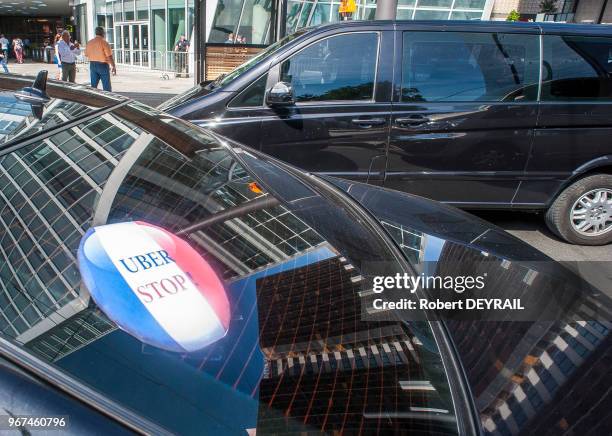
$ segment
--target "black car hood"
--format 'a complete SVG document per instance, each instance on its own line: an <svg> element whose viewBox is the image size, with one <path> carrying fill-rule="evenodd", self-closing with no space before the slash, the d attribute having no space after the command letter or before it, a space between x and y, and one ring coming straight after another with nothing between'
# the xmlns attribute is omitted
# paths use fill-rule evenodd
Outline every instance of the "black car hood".
<svg viewBox="0 0 612 436"><path fill-rule="evenodd" d="M355 182L324 176L326 180L343 191L365 208L379 221L413 264L420 264L416 271L434 271L455 274L475 274L479 271L487 273L489 290L481 297L520 298L529 299L530 307L509 319L525 321L555 320L589 301L596 301L596 316L608 316L612 305L605 289L597 289L577 274L571 264L564 264L554 260L500 228L477 217L453 207L418 196ZM498 319L484 316L478 319ZM534 284L531 276L538 277Z"/></svg>
<svg viewBox="0 0 612 436"><path fill-rule="evenodd" d="M528 274L512 275L495 265L513 264L538 273L530 292L545 295L541 303L542 316L523 320L512 315L493 318L447 318L445 323L465 372L475 404L482 421L485 433L504 432L508 421L514 421L512 434L579 434L588 431L601 435L594 427L602 425L596 405L608 404L612 397L610 390L593 386L610 386L612 378L609 368L612 346L609 290L596 290L567 268L499 228L458 209L412 195L330 177L325 179L348 194L366 208L382 223L404 223L414 232L443 239L452 255L439 258L440 268L450 270L442 264L455 261L457 269L464 274L473 272L483 252L497 259L491 266L500 279L495 284L500 296L512 295L532 277ZM550 306L556 306L563 287L576 289L579 296L556 317L551 316ZM580 402L580 412L574 413L576 402ZM581 429L581 422L593 426ZM560 420L560 416L573 416Z"/></svg>
<svg viewBox="0 0 612 436"><path fill-rule="evenodd" d="M363 206L379 220L386 221L400 222L417 231L443 239L465 245L480 251L484 250L506 259L521 261L552 261L549 257L498 227L475 216L456 208L418 196L361 183L325 176L325 179L348 194Z"/></svg>

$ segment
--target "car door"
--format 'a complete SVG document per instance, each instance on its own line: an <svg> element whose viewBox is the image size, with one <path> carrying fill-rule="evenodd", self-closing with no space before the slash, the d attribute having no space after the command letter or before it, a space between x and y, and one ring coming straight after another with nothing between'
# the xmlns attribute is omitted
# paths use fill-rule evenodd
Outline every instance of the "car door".
<svg viewBox="0 0 612 436"><path fill-rule="evenodd" d="M293 89L295 104L281 107L265 107L262 111L262 132L261 147L262 151L309 171L371 182L380 182L384 172L391 111L390 95L393 48L393 31L380 31L378 26L370 30L348 31L324 36L290 54L271 68L268 89L278 81L290 83Z"/></svg>
<svg viewBox="0 0 612 436"><path fill-rule="evenodd" d="M407 29L397 34L396 57L400 60L395 79L396 87L394 98L388 162L385 186L464 206L489 205L509 205L517 189L527 161L537 117L537 93L539 73L539 40L537 34L454 31L421 31Z"/></svg>
<svg viewBox="0 0 612 436"><path fill-rule="evenodd" d="M610 139L612 132L612 37L571 34L561 35L543 35L543 65L540 113L534 139L532 156L526 169L526 179L522 184L515 200L527 205L543 207L550 204L558 190L565 186L568 180L575 175L592 170L598 166L609 165L612 154Z"/></svg>

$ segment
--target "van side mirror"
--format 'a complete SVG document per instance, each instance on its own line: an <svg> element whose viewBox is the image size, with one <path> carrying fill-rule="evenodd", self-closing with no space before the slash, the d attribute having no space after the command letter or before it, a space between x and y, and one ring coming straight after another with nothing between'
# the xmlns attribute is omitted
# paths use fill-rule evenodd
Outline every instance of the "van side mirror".
<svg viewBox="0 0 612 436"><path fill-rule="evenodd" d="M273 107L276 106L287 106L295 104L294 96L292 87L290 83L284 82L278 82L269 91L266 96L266 104Z"/></svg>

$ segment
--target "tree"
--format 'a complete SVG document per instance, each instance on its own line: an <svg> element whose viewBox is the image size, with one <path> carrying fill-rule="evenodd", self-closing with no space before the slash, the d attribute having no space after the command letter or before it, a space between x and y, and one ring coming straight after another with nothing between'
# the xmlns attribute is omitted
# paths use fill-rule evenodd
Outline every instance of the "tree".
<svg viewBox="0 0 612 436"><path fill-rule="evenodd" d="M542 0L540 4L540 12L543 13L549 14L553 14L557 12L557 8L556 3L554 0Z"/></svg>
<svg viewBox="0 0 612 436"><path fill-rule="evenodd" d="M516 10L512 10L508 15L506 21L517 21L520 19L520 15ZM547 0L543 0L545 1Z"/></svg>

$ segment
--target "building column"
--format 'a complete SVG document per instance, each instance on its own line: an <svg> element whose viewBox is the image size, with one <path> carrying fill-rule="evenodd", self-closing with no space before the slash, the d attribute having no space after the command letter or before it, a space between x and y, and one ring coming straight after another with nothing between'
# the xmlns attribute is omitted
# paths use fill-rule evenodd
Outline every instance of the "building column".
<svg viewBox="0 0 612 436"><path fill-rule="evenodd" d="M397 0L378 0L376 12L375 17L376 20L392 20L396 19L397 5Z"/></svg>
<svg viewBox="0 0 612 436"><path fill-rule="evenodd" d="M87 41L79 41L81 45L85 45L89 40L95 37L95 28L97 25L97 16L95 0L89 0L86 2L87 28Z"/></svg>
<svg viewBox="0 0 612 436"><path fill-rule="evenodd" d="M202 83L205 79L205 45L207 38L207 19L206 2L203 0L195 0L194 5L194 15L193 42L194 50L195 84Z"/></svg>

